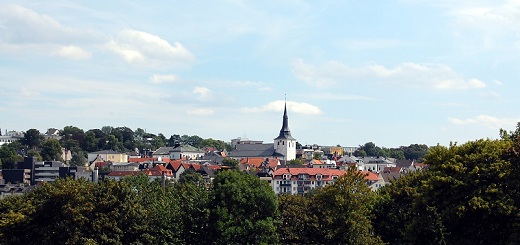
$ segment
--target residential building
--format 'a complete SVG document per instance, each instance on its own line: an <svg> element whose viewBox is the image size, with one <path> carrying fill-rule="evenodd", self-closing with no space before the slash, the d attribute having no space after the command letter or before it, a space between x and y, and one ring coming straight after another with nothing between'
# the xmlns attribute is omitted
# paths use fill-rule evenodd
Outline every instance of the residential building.
<svg viewBox="0 0 520 245"><path fill-rule="evenodd" d="M272 184L273 190L276 194L302 194L307 193L313 189L323 187L334 182L338 178L346 173L346 171L336 169L322 168L280 168L273 173L273 180Z"/></svg>
<svg viewBox="0 0 520 245"><path fill-rule="evenodd" d="M104 161L119 162L128 162L128 155L125 153L120 153L116 151L110 150L102 150L104 151L100 151L88 153L88 162L90 163L95 160L98 156Z"/></svg>
<svg viewBox="0 0 520 245"><path fill-rule="evenodd" d="M0 133L0 146L4 144L8 144L13 142L24 138L24 134L23 132L11 131L7 132L7 129L5 135L1 135Z"/></svg>

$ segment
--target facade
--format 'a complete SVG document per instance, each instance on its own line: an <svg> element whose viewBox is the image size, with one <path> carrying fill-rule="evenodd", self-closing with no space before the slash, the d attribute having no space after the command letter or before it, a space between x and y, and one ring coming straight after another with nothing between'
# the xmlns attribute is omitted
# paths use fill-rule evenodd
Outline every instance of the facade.
<svg viewBox="0 0 520 245"><path fill-rule="evenodd" d="M88 153L88 162L90 163L95 160L98 156L105 161L116 162L128 162L128 155L125 153L120 153L116 151L110 150L102 150L104 151L100 151Z"/></svg>
<svg viewBox="0 0 520 245"><path fill-rule="evenodd" d="M202 159L202 158L205 154L206 153L202 150L197 148L190 145L181 145L177 147L176 147L170 151L169 158L172 159L187 159L189 160L194 159L192 160L198 159Z"/></svg>
<svg viewBox="0 0 520 245"><path fill-rule="evenodd" d="M4 144L8 144L13 142L24 138L24 133L22 132L12 131L8 131L10 132L6 132L5 135L0 135L0 146Z"/></svg>
<svg viewBox="0 0 520 245"><path fill-rule="evenodd" d="M340 176L346 174L346 171L336 169L320 168L283 168L276 170L273 174L272 184L273 190L276 194L303 194L307 193L313 189L320 188L332 183Z"/></svg>
<svg viewBox="0 0 520 245"><path fill-rule="evenodd" d="M60 167L65 167L65 164L63 162L55 161L45 161L43 162L37 162L35 163L34 174L34 181L32 181L36 184L47 182L52 182L59 178Z"/></svg>
<svg viewBox="0 0 520 245"><path fill-rule="evenodd" d="M289 129L288 122L287 109L285 103L282 127L278 136L274 140L274 145L275 151L283 156L283 160L288 161L296 159L296 139L292 137Z"/></svg>

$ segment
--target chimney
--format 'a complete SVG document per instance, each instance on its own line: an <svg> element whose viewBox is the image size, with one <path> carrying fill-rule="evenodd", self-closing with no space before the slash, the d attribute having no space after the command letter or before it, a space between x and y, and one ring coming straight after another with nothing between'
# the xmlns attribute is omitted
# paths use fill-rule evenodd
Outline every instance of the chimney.
<svg viewBox="0 0 520 245"><path fill-rule="evenodd" d="M94 169L93 173L92 171L92 182L96 183L98 182L99 174L99 169L97 166Z"/></svg>
<svg viewBox="0 0 520 245"><path fill-rule="evenodd" d="M162 171L161 181L162 189L165 190L166 184L166 172L164 171Z"/></svg>

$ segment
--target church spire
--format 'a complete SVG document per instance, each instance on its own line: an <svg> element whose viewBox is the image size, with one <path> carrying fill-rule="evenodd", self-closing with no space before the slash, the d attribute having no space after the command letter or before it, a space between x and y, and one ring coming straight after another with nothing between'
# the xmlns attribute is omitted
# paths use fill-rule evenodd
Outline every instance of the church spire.
<svg viewBox="0 0 520 245"><path fill-rule="evenodd" d="M287 104L285 99L284 110L282 127L280 131L279 136L274 140L281 139L285 139L294 140L294 139L291 135L288 124L287 108L286 104Z"/></svg>

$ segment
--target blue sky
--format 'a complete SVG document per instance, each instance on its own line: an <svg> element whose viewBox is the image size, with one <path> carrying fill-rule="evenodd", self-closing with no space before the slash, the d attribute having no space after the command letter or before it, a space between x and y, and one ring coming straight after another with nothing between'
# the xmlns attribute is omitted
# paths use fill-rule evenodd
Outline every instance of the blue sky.
<svg viewBox="0 0 520 245"><path fill-rule="evenodd" d="M355 146L371 141L379 146L394 147L416 143L448 145L451 140L461 143L481 138L497 138L500 127L512 131L519 120L520 32L520 1L406 1L122 1L16 1L0 0L0 125L1 131L56 128L72 125L86 130L107 125L143 128L152 133L197 135L227 141L238 136L272 143L282 124L283 102L286 93L290 128L293 136L302 144Z"/></svg>

